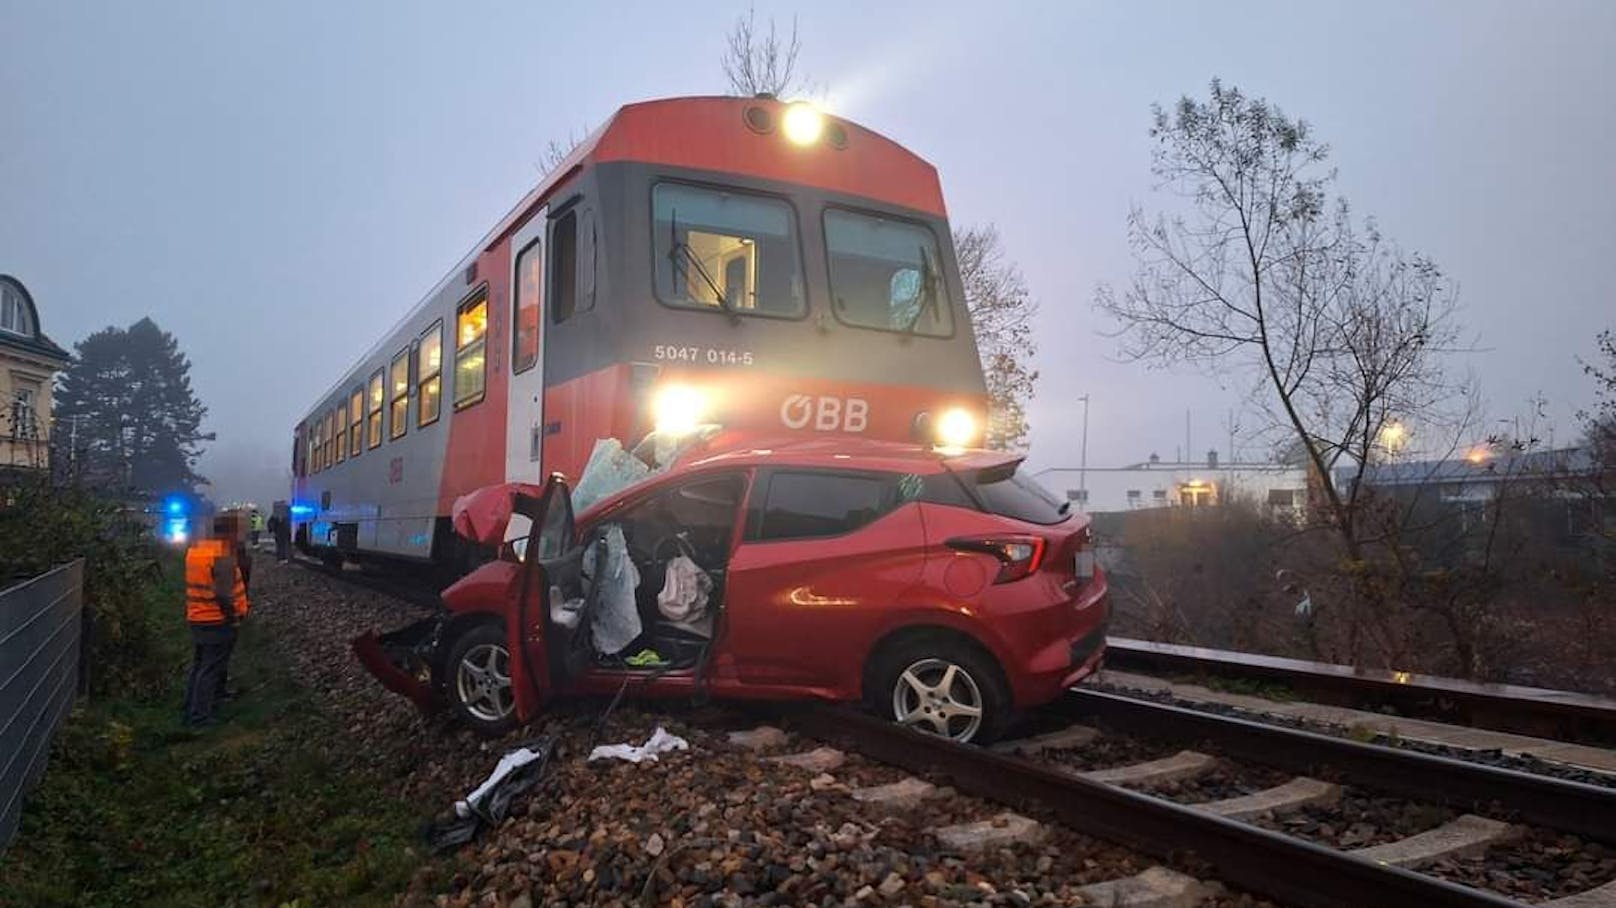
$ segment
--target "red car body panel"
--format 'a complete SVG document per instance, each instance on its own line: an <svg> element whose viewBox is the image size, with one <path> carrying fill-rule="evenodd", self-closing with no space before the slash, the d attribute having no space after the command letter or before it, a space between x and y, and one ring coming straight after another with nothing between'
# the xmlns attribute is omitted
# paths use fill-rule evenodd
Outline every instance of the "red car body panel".
<svg viewBox="0 0 1616 908"><path fill-rule="evenodd" d="M1087 579L1078 577L1074 559L1089 540L1089 518L1075 514L1054 525L1031 523L966 507L910 500L855 531L832 537L763 541L744 538L763 469L826 469L928 475L954 470L992 468L1016 460L1014 456L984 451L947 459L911 445L840 439L750 444L718 452L691 451L665 472L606 498L578 516L575 537L675 484L717 474L743 473L748 483L732 537L723 598L724 625L700 685L692 670L664 672L594 666L557 689L551 682L544 637L547 581L537 569L528 581L525 611L519 608L525 566L510 560L485 564L443 592L443 600L457 622L485 617L506 627L519 720L534 718L549 697L616 693L629 675L647 676L635 694L651 698L687 696L699 688L728 699L812 698L847 701L862 700L870 657L885 638L904 629L931 628L962 634L988 652L1000 666L1017 709L1045 703L1099 667L1108 612L1106 577L1097 567ZM995 583L1001 564L991 553L956 550L948 540L998 535L1035 536L1045 541L1041 563L1031 574L1011 582Z"/></svg>

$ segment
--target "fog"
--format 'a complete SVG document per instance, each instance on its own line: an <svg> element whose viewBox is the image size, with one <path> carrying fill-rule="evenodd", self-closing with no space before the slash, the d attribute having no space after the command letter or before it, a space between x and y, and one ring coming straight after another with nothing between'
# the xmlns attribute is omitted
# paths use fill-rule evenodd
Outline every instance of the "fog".
<svg viewBox="0 0 1616 908"><path fill-rule="evenodd" d="M545 143L583 133L628 100L723 90L718 54L740 4L71 4L1 4L0 269L30 286L47 332L66 347L98 328L150 315L180 339L217 438L200 463L217 500L283 498L292 426L302 411L537 180ZM1334 147L1342 191L1403 245L1431 254L1460 285L1464 319L1481 348L1454 363L1479 377L1492 418L1513 416L1534 393L1546 396L1556 442L1576 436L1575 413L1593 394L1575 358L1592 353L1594 332L1616 322L1610 263L1616 259L1616 180L1609 160L1616 117L1616 3L1505 4L1455 0L1446 3L1009 3L759 3L759 17L799 18L805 69L832 110L887 134L937 164L955 223L996 222L1041 306L1032 460L1042 466L1076 463L1084 393L1091 395L1088 463L1112 466L1183 446L1187 410L1197 454L1228 443L1221 424L1244 390L1189 373L1154 372L1120 361L1091 300L1098 281L1123 282L1133 269L1123 227L1130 204L1150 201L1148 107L1203 90L1213 75L1308 119Z"/></svg>

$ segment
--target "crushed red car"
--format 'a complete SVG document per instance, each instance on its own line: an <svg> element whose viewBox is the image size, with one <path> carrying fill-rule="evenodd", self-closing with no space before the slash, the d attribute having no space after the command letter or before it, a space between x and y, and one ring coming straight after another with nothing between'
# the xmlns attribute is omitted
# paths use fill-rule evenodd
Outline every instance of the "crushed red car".
<svg viewBox="0 0 1616 908"><path fill-rule="evenodd" d="M946 454L918 445L841 439L757 444L691 452L665 470L596 501L575 518L568 484L554 476L543 486L503 486L481 491L457 507L456 530L476 541L500 543L500 555L443 591L444 613L399 631L354 641L359 658L387 687L424 705L445 704L474 729L493 734L533 718L552 697L617 693L628 682L634 696L670 698L706 693L716 698L861 702L901 723L960 741L986 741L1003 731L1016 711L1046 702L1099 667L1108 613L1106 578L1095 563L1088 521L1019 472L1018 456L981 451Z"/></svg>

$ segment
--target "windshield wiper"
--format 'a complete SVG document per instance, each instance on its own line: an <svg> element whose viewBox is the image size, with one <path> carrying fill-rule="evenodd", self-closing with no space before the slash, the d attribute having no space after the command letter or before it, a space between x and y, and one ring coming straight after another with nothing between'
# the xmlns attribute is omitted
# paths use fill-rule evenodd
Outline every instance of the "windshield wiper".
<svg viewBox="0 0 1616 908"><path fill-rule="evenodd" d="M903 334L913 334L921 318L930 307L935 317L937 300L936 287L936 274L932 268L930 259L923 244L917 247L922 262L921 298L914 315L905 326L903 330Z"/></svg>
<svg viewBox="0 0 1616 908"><path fill-rule="evenodd" d="M669 254L670 263L679 270L680 275L688 286L689 274L688 269L679 267L681 254L686 264L694 267L696 271L712 292L718 305L733 316L735 312L726 295L720 289L716 282L703 266L688 244L678 239L676 210L670 217L670 240L671 244Z"/></svg>

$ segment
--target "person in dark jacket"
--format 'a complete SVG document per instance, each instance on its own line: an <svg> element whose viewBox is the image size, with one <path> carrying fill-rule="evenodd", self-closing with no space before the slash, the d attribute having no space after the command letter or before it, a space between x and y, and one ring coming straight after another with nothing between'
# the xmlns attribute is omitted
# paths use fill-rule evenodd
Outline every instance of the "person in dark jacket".
<svg viewBox="0 0 1616 908"><path fill-rule="evenodd" d="M290 557L291 529L290 522L283 506L278 503L268 522L268 528L274 541L277 561L284 564L288 562Z"/></svg>

